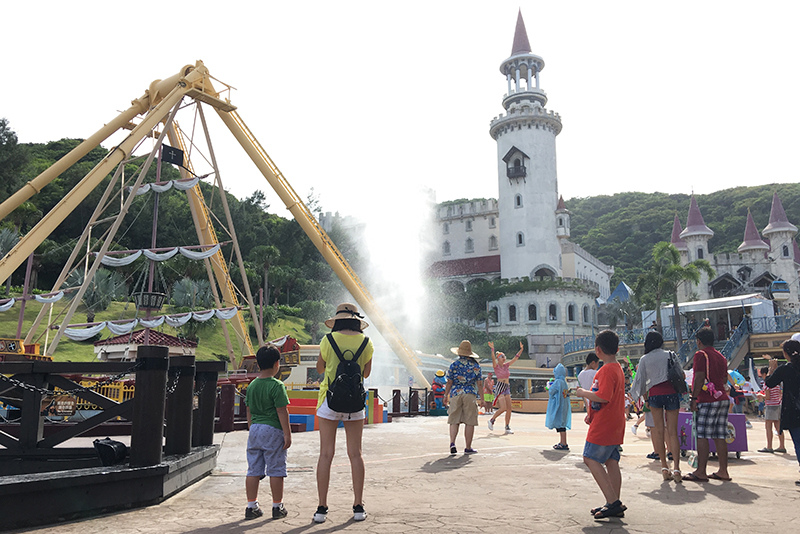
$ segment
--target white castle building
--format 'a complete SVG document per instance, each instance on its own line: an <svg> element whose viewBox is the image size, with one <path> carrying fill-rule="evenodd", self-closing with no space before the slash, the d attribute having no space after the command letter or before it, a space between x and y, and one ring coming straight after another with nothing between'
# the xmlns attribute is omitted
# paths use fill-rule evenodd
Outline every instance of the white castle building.
<svg viewBox="0 0 800 534"><path fill-rule="evenodd" d="M518 17L511 54L500 66L508 91L501 102L506 112L490 122L490 134L497 144L498 198L440 203L437 214L439 254L431 268L431 275L437 278L448 291L465 291L471 282L500 280L510 285L510 291L491 305L497 320L489 322L489 330L494 333L528 337L530 355L539 365L554 366L560 361L565 340L592 334L597 323L597 300L608 298L613 270L570 240L570 213L558 192L555 141L562 128L560 116L544 107L548 99L540 84L540 74L544 67L544 59L532 53L521 13Z"/></svg>
<svg viewBox="0 0 800 534"><path fill-rule="evenodd" d="M798 279L800 275L800 251L795 240L798 228L789 222L779 197L776 192L773 196L768 225L759 233L752 215L748 209L743 241L735 253L710 254L708 243L714 233L705 223L695 197L691 198L686 228L682 230L677 213L674 218L671 242L680 252L683 266L697 259L706 259L715 271L715 277L710 280L704 273L698 285L683 284L679 289L679 301L701 300L760 292L776 301L781 308L778 312L800 312L800 304L798 292Z"/></svg>

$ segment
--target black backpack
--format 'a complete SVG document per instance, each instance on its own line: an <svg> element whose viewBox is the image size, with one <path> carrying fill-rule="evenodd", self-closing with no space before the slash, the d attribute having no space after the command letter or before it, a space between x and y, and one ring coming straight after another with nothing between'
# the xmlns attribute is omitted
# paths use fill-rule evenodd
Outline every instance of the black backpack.
<svg viewBox="0 0 800 534"><path fill-rule="evenodd" d="M347 360L331 334L327 334L327 338L339 361L333 381L329 383L327 394L327 400L329 408L334 411L344 413L353 413L361 411L365 408L366 397L360 368L358 360L370 339L365 336L361 345L355 353L350 350L344 351L353 357Z"/></svg>

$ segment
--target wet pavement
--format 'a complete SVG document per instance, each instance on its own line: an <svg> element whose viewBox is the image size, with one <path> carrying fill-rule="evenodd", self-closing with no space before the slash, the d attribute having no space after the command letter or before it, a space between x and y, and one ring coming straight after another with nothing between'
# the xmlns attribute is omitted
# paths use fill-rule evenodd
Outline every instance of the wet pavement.
<svg viewBox="0 0 800 534"><path fill-rule="evenodd" d="M266 515L257 520L244 521L245 496L244 492L246 431L215 435L215 442L222 444L216 470L210 476L159 505L66 523L12 532L105 533L236 533L241 532L324 533L338 531L381 533L559 532L568 533L716 533L756 531L777 532L800 519L800 489L794 482L800 478L791 440L787 438L788 455L752 452L765 446L766 438L763 420L751 419L754 428L748 431L749 449L738 460L731 454L729 471L733 482L661 482L660 463L644 457L653 449L648 438L627 433L620 464L623 478L622 501L629 507L624 518L593 521L588 509L603 504L603 498L581 456L586 430L582 414L576 412L568 438L571 451L552 450L558 434L544 428L544 415L514 414L512 420L513 436L486 428L487 415L481 417L473 445L479 453L449 455L446 417L398 418L392 423L366 426L363 445L367 474L364 504L369 516L365 522L352 521L352 493L343 430L339 430L331 483L328 520L320 525L310 521L317 504L315 474L319 435L315 432L293 434L284 501L289 514L283 521L269 518L270 499L268 484L261 483L260 499ZM456 444L460 452L464 449L463 430ZM708 470L715 470L715 460L711 459ZM48 505L43 494L42 506Z"/></svg>

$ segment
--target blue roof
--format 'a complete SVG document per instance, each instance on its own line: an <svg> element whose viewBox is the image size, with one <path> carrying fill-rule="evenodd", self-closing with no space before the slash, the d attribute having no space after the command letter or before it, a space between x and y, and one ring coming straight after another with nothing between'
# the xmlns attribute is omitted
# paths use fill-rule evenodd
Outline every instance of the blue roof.
<svg viewBox="0 0 800 534"><path fill-rule="evenodd" d="M621 282L608 297L607 302L610 302L617 298L621 302L625 302L630 299L633 294L633 290L623 282Z"/></svg>

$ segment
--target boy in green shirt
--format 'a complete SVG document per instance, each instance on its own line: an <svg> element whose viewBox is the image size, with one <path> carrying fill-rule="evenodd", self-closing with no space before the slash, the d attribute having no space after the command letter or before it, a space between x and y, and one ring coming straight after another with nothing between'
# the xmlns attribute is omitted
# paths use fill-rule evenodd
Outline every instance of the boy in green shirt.
<svg viewBox="0 0 800 534"><path fill-rule="evenodd" d="M257 502L259 483L262 478L269 476L273 503L272 510L273 519L283 519L288 513L283 505L283 497L284 479L287 475L286 466L287 449L291 446L292 439L287 406L289 401L285 386L281 381L275 378L280 369L280 350L273 345L267 345L258 350L256 357L260 372L247 388L245 401L248 409L247 413L249 432L247 451L248 469L246 480L247 505L245 519L254 519L264 515Z"/></svg>

